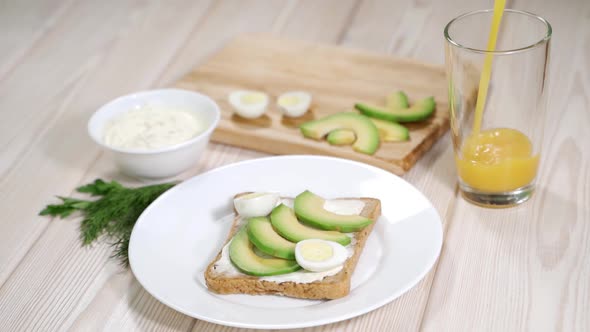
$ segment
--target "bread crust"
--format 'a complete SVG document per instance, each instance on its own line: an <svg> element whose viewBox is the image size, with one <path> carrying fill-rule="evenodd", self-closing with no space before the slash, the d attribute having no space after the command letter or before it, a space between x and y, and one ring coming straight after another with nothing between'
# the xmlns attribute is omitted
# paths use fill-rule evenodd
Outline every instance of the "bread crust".
<svg viewBox="0 0 590 332"><path fill-rule="evenodd" d="M345 199L355 199L362 200L365 205L360 215L370 218L373 222L360 231L353 234L356 241L353 255L345 263L341 271L333 276L327 276L321 280L308 283L284 282L277 282L262 280L258 277L248 275L238 276L226 276L215 272L214 265L221 257L221 250L208 266L205 272L205 279L209 290L221 294L279 295L305 299L336 299L349 295L351 278L364 247L367 239L372 231L381 212L381 205L379 199L369 198L341 198ZM230 241L239 229L239 217L236 217L224 246Z"/></svg>

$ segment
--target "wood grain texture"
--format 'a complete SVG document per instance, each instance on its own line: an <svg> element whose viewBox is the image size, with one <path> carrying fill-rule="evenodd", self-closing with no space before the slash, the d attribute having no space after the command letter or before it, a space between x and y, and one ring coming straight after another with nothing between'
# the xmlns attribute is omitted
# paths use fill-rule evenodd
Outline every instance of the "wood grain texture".
<svg viewBox="0 0 590 332"><path fill-rule="evenodd" d="M220 49L227 41L244 32L267 32L291 38L337 44L440 64L444 61L442 29L451 18L463 12L492 6L489 0L466 1L390 0L323 1L301 0L192 1L178 0L164 2L151 0L99 1L54 0L37 2L12 0L0 3L0 212L0 331L55 330L92 331L150 330L165 331L236 331L240 330L196 320L178 313L153 299L130 274L109 258L110 248L106 241L84 249L78 240L77 220L49 220L36 215L54 194L69 195L74 187L98 177L115 179L134 186L142 183L118 174L109 157L102 154L86 136L84 128L89 115L100 105L118 95L137 90L169 85ZM443 217L446 237L440 262L421 283L395 301L375 311L347 321L303 330L307 331L526 330L590 331L587 313L590 309L590 238L588 202L590 198L590 140L587 129L590 124L590 78L587 70L590 53L588 1L570 0L563 2L508 0L509 7L532 11L547 17L554 27L550 86L540 181L541 185L533 200L516 209L494 211L473 207L456 196L452 151L448 134L438 141L403 178L422 190ZM265 154L219 144L211 144L200 162L177 179L184 179L224 164L259 157Z"/></svg>
<svg viewBox="0 0 590 332"><path fill-rule="evenodd" d="M51 232L58 224L36 215L54 194L60 193L67 195L77 186L98 177L117 178L129 184L142 184L131 179L122 178L112 167L110 158L103 156L86 137L84 128L89 115L101 104L121 93L150 86L169 60L169 53L152 53L148 56L142 53L153 45L153 38L161 33L168 34L163 27L172 27L180 33L183 25L169 25L170 19L190 22L189 18L199 16L199 11L204 3L188 4L162 8L158 2L144 4L131 4L126 13L135 13L133 23L126 19L111 23L109 30L102 33L103 38L118 36L117 40L104 49L98 44L100 54L105 53L105 61L96 61L87 69L87 79L70 92L72 103L61 101L60 113L51 113L43 100L28 100L27 111L46 110L53 118L45 123L47 131L36 132L36 123L24 122L23 133L38 135L37 141L30 141L21 160L15 160L9 174L2 178L3 217L1 222L3 240L0 254L10 260L1 264L4 283L0 289L0 302L2 321L0 330L23 330L30 329L49 330L66 328L80 312L105 311L111 313L112 306L93 306L102 302L89 301L96 296L113 291L112 283L100 284L121 272L115 268L103 269L102 265L107 264L110 250L107 243L101 244L102 254L93 259L84 255L91 250L80 247L76 221L61 224L70 231ZM173 313L176 320L187 321L190 326L193 320L166 307L145 293L131 277L131 294L117 293L117 302L124 310L112 315L114 321L104 321L99 314L97 321L85 320L83 325L132 326L136 323L144 328L161 324L160 317L168 317ZM181 176L185 178L219 164L257 156L259 154L229 148L212 146L209 150L213 154L192 170ZM75 71L86 64L78 62L75 53L63 65L64 73L56 73L55 82L65 73ZM84 25L61 21L61 29L77 34ZM41 64L65 61L62 57L46 56L34 60ZM55 268L53 258L33 253L59 252L60 268ZM69 15L75 16L93 4L86 3L73 6ZM64 32L59 38L47 43L57 47L71 36ZM168 39L160 45L178 49L173 44L183 41L179 39ZM51 89L64 89L60 84L45 84L46 93L51 95ZM120 79L115 82L111 78L123 72L128 79ZM90 272L71 273L79 268L88 269L89 263L92 267ZM69 140L58 133L66 133L80 139ZM13 83L12 87L29 78L24 75ZM96 12L100 16L111 16L113 12ZM215 152L225 154L228 158L215 158ZM30 188L29 192L14 190L19 187ZM120 10L124 7L112 5L112 11ZM4 282L10 275L15 276L10 282ZM128 302L126 298L143 299ZM56 169L61 169L63 173L57 176ZM190 31L191 26L187 24L183 27ZM4 153L2 160L10 161ZM136 56L128 56L131 49ZM92 31L91 23L85 30ZM96 165L109 165L105 169ZM144 301L149 301L152 305L146 306ZM13 150L15 145L6 145ZM108 69L98 67L104 64Z"/></svg>
<svg viewBox="0 0 590 332"><path fill-rule="evenodd" d="M250 0L236 1L211 1L201 20L194 20L192 30L185 36L185 40L178 49L173 50L171 60L161 74L157 84L161 86L169 86L175 81L184 76L197 65L212 55L236 35L242 33L252 33L272 30L276 26L281 24L281 18L291 12L291 3L280 1Z"/></svg>
<svg viewBox="0 0 590 332"><path fill-rule="evenodd" d="M102 56L85 69L88 78L78 89L71 91L74 104L63 104L61 113L51 114L56 122L46 123L52 135L40 134L38 139L45 144L28 146L27 157L11 169L12 173L3 179L3 198L14 196L11 190L32 177L34 183L46 182L48 192L17 192L18 197L5 203L17 213L27 213L31 217L9 216L2 223L3 230L20 227L12 233L0 232L10 240L1 242L6 248L0 254L11 254L10 250L21 248L27 256L23 258L18 251L13 257L19 268L2 264L8 274L16 277L0 287L0 330L62 330L72 326L74 330L188 330L194 323L193 319L178 313L157 301L141 288L129 271L124 279L119 277L122 271L109 257L110 249L108 243L99 244L91 249L103 252L93 260L84 255L92 250L80 247L77 222L73 220L61 225L70 231L49 232L55 225L36 215L48 199L59 192L67 196L74 187L98 177L113 178L131 185L141 185L138 181L120 176L112 167L110 158L101 154L90 140L85 139L62 143L65 138L58 135L70 126L79 129L69 135L86 138L84 130L87 119L96 108L116 95L158 84L171 63L183 65L182 60L175 59L176 53L156 52L145 54L154 44L154 37L176 34L175 38L162 38L161 49L182 50L186 37L195 27L194 18L204 17L210 6L205 2L178 2L173 6L164 6L160 1L144 3L105 4L105 12L96 11L93 19L99 20L112 15L108 10L121 11L123 20L111 22L107 30L100 33L100 38L115 40L107 45L97 44L99 54L106 54L104 62ZM219 145L211 145L203 160L192 169L178 177L183 179L223 164L256 157L261 154ZM58 39L46 43L60 45L79 33L75 27L89 33L93 26L60 21L63 32ZM200 23L206 29L223 21L228 15L228 10L234 11L233 0L225 3L216 2L222 9L210 20L202 19ZM271 26L275 16L264 1L247 3L269 16L266 25ZM74 5L68 15L84 17L90 14L78 15L81 11L92 12L93 2ZM73 53L62 65L65 70L76 71L80 64ZM59 252L60 269L53 268L55 261L38 253ZM42 57L35 62L49 65L54 62L63 62L64 58ZM43 109L41 100L31 100L27 110ZM48 157L60 166L46 170ZM92 272L70 273L78 268L87 269L90 264ZM66 174L51 177L57 167ZM27 226L39 230L32 238ZM29 124L25 133L34 133L35 128ZM15 80L15 85L27 79L24 75ZM49 80L60 81L61 72ZM21 292L22 282L26 282L27 292ZM211 44L217 40L213 35L208 35ZM28 278L29 273L35 273L38 278ZM52 92L50 84L45 84L48 93ZM63 85L55 84L55 89L63 89ZM184 24L171 24L177 19ZM255 24L262 25L265 21L258 20ZM201 45L208 44L201 38ZM109 78L120 77L115 81Z"/></svg>
<svg viewBox="0 0 590 332"><path fill-rule="evenodd" d="M299 41L263 36L240 36L174 85L180 88L199 91L211 96L222 108L222 118L212 137L214 141L275 154L315 154L330 155L365 162L399 174L405 173L432 144L449 128L449 117L446 95L444 70L440 67L349 49L339 48ZM434 96L437 103L435 113L428 120L417 123L405 124L410 130L410 140L405 142L382 142L375 155L368 155L353 151L350 146L335 146L303 137L298 127L302 123L344 111L350 111L358 101L384 106L386 94L403 89L410 97L410 103L428 96ZM314 97L310 111L301 118L292 119L283 117L272 104L265 115L257 119L244 119L235 115L227 100L228 96L232 91L241 89L262 91L268 94L273 104L281 93L300 90L307 91Z"/></svg>
<svg viewBox="0 0 590 332"><path fill-rule="evenodd" d="M409 57L432 63L443 63L443 52L440 51L444 45L441 32L446 22L465 10L481 8L481 3L451 5L447 2L441 1L426 2L420 1L363 1L353 25L344 37L343 42L346 46L387 52L397 56ZM449 136L445 135L428 151L404 177L427 196L441 215L445 234L453 218L454 207L456 202L455 189L455 169ZM436 274L437 266L432 269L418 285L398 299L380 309L358 318L368 323L376 331L417 331L421 329L423 314L427 305L431 286ZM412 29L421 32L421 38L408 38L408 34L402 32ZM359 324L356 330L363 330L364 325Z"/></svg>
<svg viewBox="0 0 590 332"><path fill-rule="evenodd" d="M590 329L588 314L590 302L590 244L590 212L588 204L590 195L590 137L586 128L590 123L590 77L587 70L590 39L590 3L570 0L567 6L546 2L541 7L515 0L512 7L533 11L546 18L554 27L552 46L546 119L544 140L541 150L542 158L537 191L530 201L518 207L505 210L494 210L479 208L458 199L436 275L422 326L427 331L487 330L494 331L528 330L533 331L586 331Z"/></svg>

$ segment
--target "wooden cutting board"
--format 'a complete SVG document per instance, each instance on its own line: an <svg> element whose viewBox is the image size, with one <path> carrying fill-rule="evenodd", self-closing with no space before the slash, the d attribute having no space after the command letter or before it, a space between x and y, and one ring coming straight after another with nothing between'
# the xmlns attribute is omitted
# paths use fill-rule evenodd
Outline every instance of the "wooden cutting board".
<svg viewBox="0 0 590 332"><path fill-rule="evenodd" d="M201 65L175 84L179 88L198 91L212 97L219 105L222 111L221 122L212 137L213 141L275 154L317 154L341 157L368 163L401 175L411 168L416 162L449 127L449 116L444 68L411 60L345 48L257 35L247 35L235 39ZM433 116L426 121L407 125L410 130L410 140L406 142L382 143L378 151L371 156L356 152L349 146L333 146L324 141L317 141L304 138L298 130L298 124L338 112L353 110L353 105L358 102L367 102L384 105L386 94L397 90L404 90L408 95L411 102L429 96L435 96L436 110ZM271 98L271 105L263 117L253 120L246 120L232 114L232 110L227 100L229 93L239 89L258 90L267 93ZM310 112L298 119L283 118L276 106L277 97L282 93L297 90L309 91L313 96Z"/></svg>

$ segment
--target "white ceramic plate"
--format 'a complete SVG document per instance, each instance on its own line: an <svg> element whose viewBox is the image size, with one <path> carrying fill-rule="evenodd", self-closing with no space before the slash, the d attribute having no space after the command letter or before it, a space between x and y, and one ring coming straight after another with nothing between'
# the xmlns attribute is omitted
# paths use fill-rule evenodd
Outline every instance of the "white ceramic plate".
<svg viewBox="0 0 590 332"><path fill-rule="evenodd" d="M204 173L178 185L164 194L145 210L137 222L131 236L129 251L130 266L137 279L148 292L165 304L187 315L214 323L238 327L276 329L304 327L326 324L357 316L377 308L397 298L420 281L437 260L442 244L442 229L440 217L427 199L413 186L391 173L365 164L337 158L314 156L280 156L252 160L229 165ZM220 295L209 292L204 282L203 272L222 247L231 225L232 217L232 197L237 193L247 191L265 191L280 192L282 196L293 196L307 189L327 198L348 197L375 197L382 201L382 214L368 240L352 278L352 290L347 297L330 301L313 301L274 296Z"/></svg>

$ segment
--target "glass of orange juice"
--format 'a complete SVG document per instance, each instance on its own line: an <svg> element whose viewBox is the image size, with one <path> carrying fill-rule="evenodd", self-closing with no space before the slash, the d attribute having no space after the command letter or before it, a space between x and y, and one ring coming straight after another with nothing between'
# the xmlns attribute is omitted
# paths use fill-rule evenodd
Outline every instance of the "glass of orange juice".
<svg viewBox="0 0 590 332"><path fill-rule="evenodd" d="M507 207L521 203L529 199L533 193L541 159L547 88L547 74L552 28L546 20L531 13L503 8L496 0L496 10L483 10L467 13L452 20L444 30L446 41L445 52L451 120L451 131L460 190L465 198L475 204L491 207Z"/></svg>

